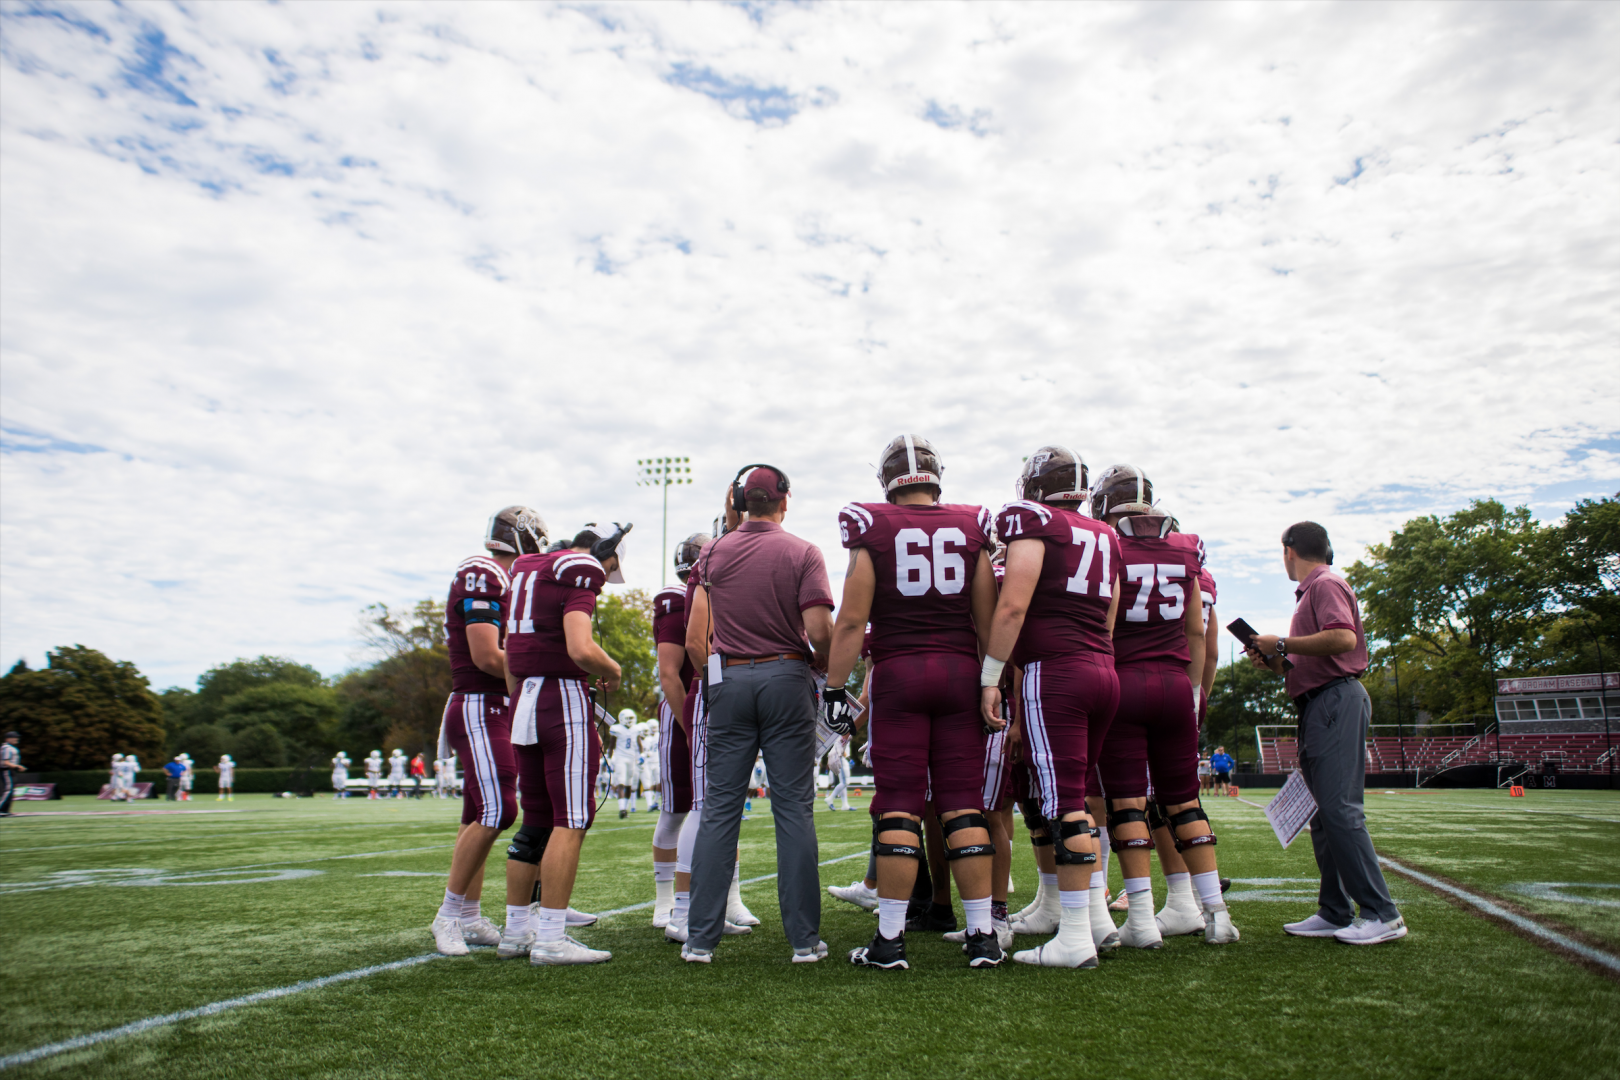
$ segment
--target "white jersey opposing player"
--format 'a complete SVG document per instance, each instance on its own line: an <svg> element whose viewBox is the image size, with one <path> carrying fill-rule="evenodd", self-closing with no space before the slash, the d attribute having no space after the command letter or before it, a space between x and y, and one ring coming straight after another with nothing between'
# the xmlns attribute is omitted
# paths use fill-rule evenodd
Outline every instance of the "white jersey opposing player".
<svg viewBox="0 0 1620 1080"><path fill-rule="evenodd" d="M350 761L345 752L340 751L332 760L332 771L331 778L335 799L347 797L348 772Z"/></svg>

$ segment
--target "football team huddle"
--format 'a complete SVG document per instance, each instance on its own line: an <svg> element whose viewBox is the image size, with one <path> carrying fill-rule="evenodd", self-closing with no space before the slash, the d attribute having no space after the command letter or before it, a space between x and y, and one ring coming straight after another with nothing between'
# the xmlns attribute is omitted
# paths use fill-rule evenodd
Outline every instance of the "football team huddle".
<svg viewBox="0 0 1620 1080"><path fill-rule="evenodd" d="M878 475L884 501L849 503L838 516L849 565L830 645L804 648L826 679L818 704L818 754L863 727L874 780L872 848L867 878L832 894L878 912L872 941L848 953L852 964L885 969L906 969L905 932L931 926L908 908L930 845L942 852L967 918L956 933L970 968L999 966L1020 934L1048 938L1011 959L1043 967L1095 968L1100 949L1161 947L1165 936L1200 932L1211 945L1239 940L1222 896L1212 826L1199 801L1198 732L1214 673L1215 587L1199 540L1154 502L1151 481L1134 465L1110 466L1093 483L1081 455L1063 446L1043 446L1024 460L1015 499L998 510L941 502L943 463L927 439L905 434L884 448ZM439 951L456 955L479 943L538 964L596 963L611 957L572 938L570 929L596 921L569 906L584 836L595 816L594 784L602 752L595 692L616 690L621 668L591 635L591 619L603 584L618 581L625 527L586 527L555 544L535 510L511 506L489 519L483 554L458 566L445 611L454 683L441 732L440 757L466 762L464 807L446 894L431 928ZM680 583L653 596L661 697L658 719L659 818L653 841L654 921L672 941L685 941L693 845L707 790L704 655L692 649L687 623L710 535L699 533L677 544L674 561ZM1035 899L1016 915L1006 907L1015 807L1023 816L1041 875ZM480 913L483 866L495 838L517 820L520 797L524 820L508 847L505 928ZM1117 928L1106 904L1109 853L1121 860L1128 915ZM724 933L745 935L759 922L741 902L734 865ZM1155 913L1150 860L1156 852L1167 880L1166 905ZM740 500L731 493L716 535L738 527ZM861 657L869 659L864 686L845 689Z"/></svg>

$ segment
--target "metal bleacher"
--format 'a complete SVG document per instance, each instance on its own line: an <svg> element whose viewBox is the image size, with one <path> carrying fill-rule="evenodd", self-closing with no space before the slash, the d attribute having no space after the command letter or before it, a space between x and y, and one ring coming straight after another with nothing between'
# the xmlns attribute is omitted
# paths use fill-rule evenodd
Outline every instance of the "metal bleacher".
<svg viewBox="0 0 1620 1080"><path fill-rule="evenodd" d="M1550 764L1560 773L1605 772L1620 753L1620 744L1611 750L1602 731L1512 734L1502 733L1494 723L1475 733L1473 724L1437 725L1415 734L1397 732L1393 725L1373 725L1366 747L1366 772L1370 774L1414 773L1421 779L1463 765L1521 763L1537 771ZM1290 724L1255 728L1262 773L1286 773L1298 768L1298 730ZM1450 728L1468 729L1432 734Z"/></svg>

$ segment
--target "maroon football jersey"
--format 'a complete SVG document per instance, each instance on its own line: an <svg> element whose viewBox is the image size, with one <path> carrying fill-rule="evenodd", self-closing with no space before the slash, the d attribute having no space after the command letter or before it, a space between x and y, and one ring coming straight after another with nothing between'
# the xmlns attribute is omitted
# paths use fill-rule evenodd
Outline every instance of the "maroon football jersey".
<svg viewBox="0 0 1620 1080"><path fill-rule="evenodd" d="M494 616L494 625L503 642L509 579L506 571L492 557L476 556L466 560L458 567L449 591L445 609L446 644L452 670L452 692L466 694L508 694L504 678L486 673L473 662L466 636L467 617L472 614L474 621L489 621L489 616Z"/></svg>
<svg viewBox="0 0 1620 1080"><path fill-rule="evenodd" d="M870 617L873 636L873 657L877 662L901 653L948 652L978 658L978 640L971 614L971 586L979 552L991 546L989 514L983 507L963 504L893 505L886 503L849 503L838 514L844 547L868 549L877 577Z"/></svg>
<svg viewBox="0 0 1620 1080"><path fill-rule="evenodd" d="M593 615L597 598L607 579L603 566L588 553L565 551L554 553L522 556L514 562L507 627L507 653L509 670L516 680L537 676L583 679L590 677L572 661L567 652L563 627L564 613L578 611Z"/></svg>
<svg viewBox="0 0 1620 1080"><path fill-rule="evenodd" d="M655 644L673 644L682 647L684 657L687 618L686 589L684 585L671 585L660 589L653 598L654 610L653 633ZM679 676L682 686L689 686L695 671L689 658L684 658Z"/></svg>
<svg viewBox="0 0 1620 1080"><path fill-rule="evenodd" d="M1119 573L1116 557L1118 536L1106 523L1084 516L1065 506L1017 501L1004 506L995 519L999 539L1008 544L1019 540L1040 539L1046 544L1042 567L1011 662L1021 667L1034 661L1088 652L1111 655L1114 649L1105 623Z"/></svg>
<svg viewBox="0 0 1620 1080"><path fill-rule="evenodd" d="M1119 535L1122 592L1114 639L1116 664L1149 661L1190 662L1183 621L1193 582L1199 581L1203 548L1195 534L1173 533L1160 538Z"/></svg>
<svg viewBox="0 0 1620 1080"><path fill-rule="evenodd" d="M1206 610L1206 620L1208 615L1208 610L1216 605L1217 594L1215 581L1206 566L1200 569L1199 577L1202 603Z"/></svg>

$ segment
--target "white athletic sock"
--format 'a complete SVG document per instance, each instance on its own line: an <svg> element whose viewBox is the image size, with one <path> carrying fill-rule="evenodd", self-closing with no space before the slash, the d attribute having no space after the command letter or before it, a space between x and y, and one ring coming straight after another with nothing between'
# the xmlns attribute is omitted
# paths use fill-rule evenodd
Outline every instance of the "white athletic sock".
<svg viewBox="0 0 1620 1080"><path fill-rule="evenodd" d="M1219 910L1225 907L1220 888L1218 870L1205 873L1191 875L1192 884L1197 893L1200 900L1206 909Z"/></svg>
<svg viewBox="0 0 1620 1080"><path fill-rule="evenodd" d="M676 891L674 895L674 906L670 921L684 925L688 920L690 901L690 891Z"/></svg>
<svg viewBox="0 0 1620 1080"><path fill-rule="evenodd" d="M1089 886L1092 890L1100 888L1106 889L1106 872L1101 870L1092 872L1090 879Z"/></svg>
<svg viewBox="0 0 1620 1080"><path fill-rule="evenodd" d="M672 876L669 880L655 880L655 908L661 910L671 908L674 902L674 884Z"/></svg>
<svg viewBox="0 0 1620 1080"><path fill-rule="evenodd" d="M727 901L728 909L732 906L741 903L740 890L740 862L734 862L734 873L728 891Z"/></svg>
<svg viewBox="0 0 1620 1080"><path fill-rule="evenodd" d="M1124 878L1124 888L1130 899L1130 907L1127 914L1127 924L1143 928L1156 925L1151 886L1151 877Z"/></svg>
<svg viewBox="0 0 1620 1080"><path fill-rule="evenodd" d="M673 882L676 869L676 863L672 861L668 862L654 861L654 876L656 882Z"/></svg>
<svg viewBox="0 0 1620 1080"><path fill-rule="evenodd" d="M1059 890L1061 913L1057 939L1064 946L1079 947L1092 944L1089 908L1089 890Z"/></svg>
<svg viewBox="0 0 1620 1080"><path fill-rule="evenodd" d="M446 887L444 899L439 910L439 917L450 919L460 919L462 915L462 909L465 899L464 894L455 894Z"/></svg>
<svg viewBox="0 0 1620 1080"><path fill-rule="evenodd" d="M474 899L472 900L464 900L461 909L461 917L463 921L469 921L477 919L481 916L481 901Z"/></svg>
<svg viewBox="0 0 1620 1080"><path fill-rule="evenodd" d="M1198 910L1199 906L1193 891L1190 873L1166 874L1166 902L1168 906Z"/></svg>
<svg viewBox="0 0 1620 1080"><path fill-rule="evenodd" d="M966 920L966 933L990 933L993 928L991 912L991 900L989 896L979 899L962 899Z"/></svg>
<svg viewBox="0 0 1620 1080"><path fill-rule="evenodd" d="M1039 872L1039 882L1040 886L1054 891L1058 889L1058 877L1056 873L1049 874L1044 872Z"/></svg>
<svg viewBox="0 0 1620 1080"><path fill-rule="evenodd" d="M542 906L538 914L539 919L536 935L536 943L560 942L565 935L566 909L547 908Z"/></svg>
<svg viewBox="0 0 1620 1080"><path fill-rule="evenodd" d="M909 900L903 899L893 900L879 897L879 932L884 938L892 939L904 933Z"/></svg>
<svg viewBox="0 0 1620 1080"><path fill-rule="evenodd" d="M525 904L516 906L506 905L507 933L514 935L522 934L529 928L530 918L530 906Z"/></svg>

